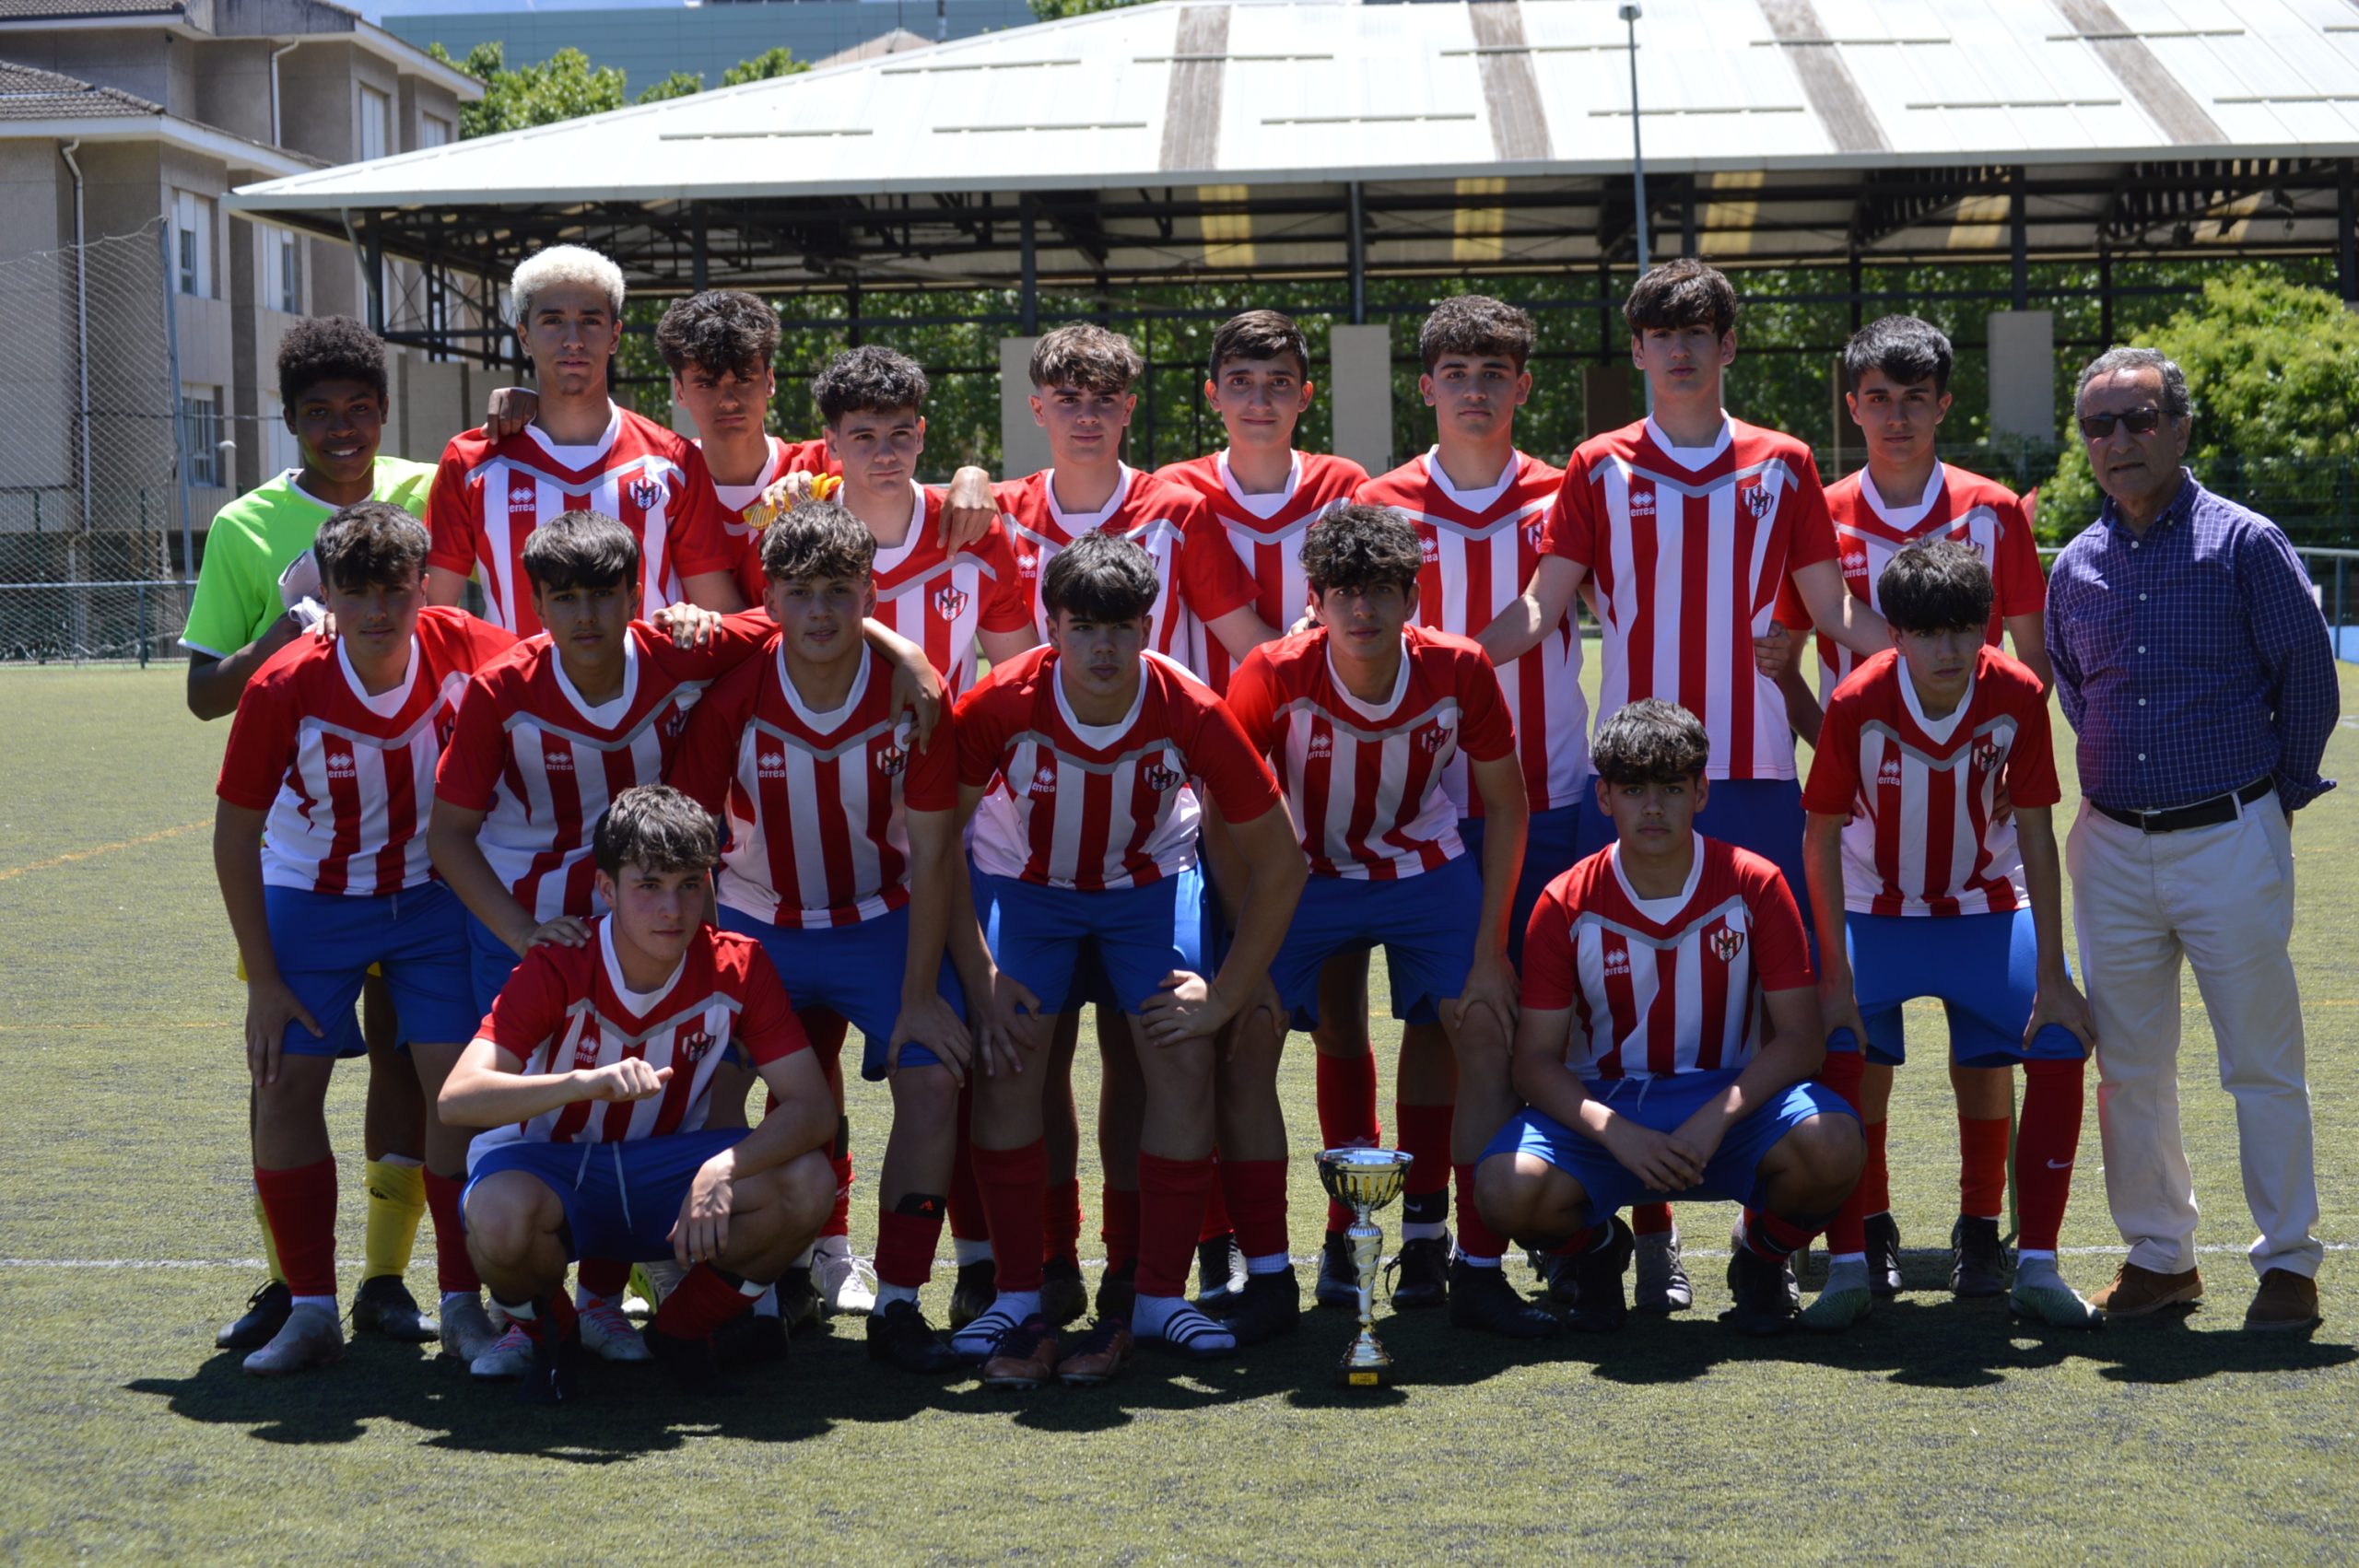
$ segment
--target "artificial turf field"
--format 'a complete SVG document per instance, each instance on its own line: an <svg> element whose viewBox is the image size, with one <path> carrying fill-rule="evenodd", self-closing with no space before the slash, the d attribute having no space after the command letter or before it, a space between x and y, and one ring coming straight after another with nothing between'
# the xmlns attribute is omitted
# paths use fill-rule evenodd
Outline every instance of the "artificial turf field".
<svg viewBox="0 0 2359 1568"><path fill-rule="evenodd" d="M1718 1325L1729 1209L1683 1209L1696 1308L1608 1340L1509 1345L1452 1333L1435 1314L1378 1322L1409 1381L1381 1394L1329 1386L1345 1316L1314 1311L1296 1337L1201 1368L1144 1356L1111 1387L1013 1397L915 1381L867 1363L857 1321L840 1320L724 1399L684 1405L650 1368L590 1366L581 1404L531 1411L423 1350L361 1340L342 1365L281 1383L248 1378L211 1338L258 1279L245 1148L241 1004L209 862L210 788L225 730L187 717L179 669L0 670L0 1077L11 1099L0 1148L0 1556L11 1561L409 1562L639 1561L1488 1561L1493 1559L2325 1562L2359 1556L2359 731L2346 720L2324 770L2349 782L2299 818L2297 933L2318 1126L2325 1326L2307 1338L2236 1331L2252 1288L2230 1102L2213 1079L2209 1033L2188 984L2186 1130L2201 1201L2207 1304L2189 1316L2069 1336L2011 1327L2002 1302L1951 1303L1942 1249L1955 1200L1955 1129L1932 1016L1911 1019L1920 1053L1895 1087L1890 1152L1912 1290L1847 1338L1742 1341ZM2119 1252L2102 1201L2094 1076L2065 1269L2083 1291L2109 1279ZM1295 1250L1310 1253L1320 1227L1309 1042L1297 1036L1285 1081L1294 1140ZM344 1164L346 1290L359 1258L359 1071L339 1074L329 1114ZM853 1081L856 1153L873 1174L888 1113L884 1093ZM1097 1174L1085 1136L1085 1256L1095 1243ZM874 1187L855 1191L854 1243L870 1249ZM409 1284L431 1301L431 1240L423 1234ZM946 1265L925 1301L937 1324L947 1307ZM2344 711L2359 711L2359 669L2343 666ZM1097 1076L1085 1049L1076 1092L1091 1106Z"/></svg>

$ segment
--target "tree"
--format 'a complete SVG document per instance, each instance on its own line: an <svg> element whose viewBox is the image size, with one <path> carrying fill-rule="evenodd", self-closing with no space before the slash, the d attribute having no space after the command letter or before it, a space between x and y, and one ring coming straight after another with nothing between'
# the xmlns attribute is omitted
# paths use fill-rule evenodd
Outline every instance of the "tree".
<svg viewBox="0 0 2359 1568"><path fill-rule="evenodd" d="M775 47L761 54L742 62L724 72L721 86L733 87L806 72L811 68L809 63L795 60L786 47Z"/></svg>
<svg viewBox="0 0 2359 1568"><path fill-rule="evenodd" d="M568 46L542 64L506 67L502 44L495 40L475 46L463 62L454 62L439 41L429 45L429 54L484 81L487 89L483 100L461 107L462 139L528 128L620 108L625 104L625 73L618 68L593 66L581 52Z"/></svg>
<svg viewBox="0 0 2359 1568"><path fill-rule="evenodd" d="M1048 21L1117 8L1141 3L1144 0L1028 0L1029 7L1039 20Z"/></svg>
<svg viewBox="0 0 2359 1568"><path fill-rule="evenodd" d="M701 75L675 71L640 93L636 101L642 104L677 99L697 94L704 90Z"/></svg>

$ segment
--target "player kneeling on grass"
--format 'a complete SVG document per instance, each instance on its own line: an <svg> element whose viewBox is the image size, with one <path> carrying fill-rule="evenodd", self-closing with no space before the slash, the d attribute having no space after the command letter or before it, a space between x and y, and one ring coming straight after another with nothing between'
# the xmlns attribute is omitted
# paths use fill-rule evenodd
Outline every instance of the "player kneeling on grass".
<svg viewBox="0 0 2359 1568"><path fill-rule="evenodd" d="M1802 920L1776 864L1695 832L1692 821L1707 802L1709 742L1703 725L1683 708L1649 698L1628 706L1599 730L1592 751L1601 803L1614 821L1618 840L1550 883L1528 928L1514 1082L1529 1105L1489 1145L1477 1176L1478 1202L1489 1224L1522 1243L1570 1259L1577 1290L1571 1327L1593 1332L1620 1328L1627 1312L1621 1281L1635 1244L1618 1211L1636 1202L1718 1197L1745 1204L1728 1278L1736 1301L1726 1320L1746 1334L1782 1333L1796 1313L1787 1265L1852 1191L1865 1155L1859 1118L1834 1091L1809 1081L1825 1047Z"/></svg>
<svg viewBox="0 0 2359 1568"><path fill-rule="evenodd" d="M831 1099L783 987L757 942L703 923L720 846L712 820L688 797L663 786L640 786L620 792L593 830L598 893L611 912L594 920L584 946L535 945L522 962L440 1091L439 1108L448 1123L489 1129L474 1141L464 1202L468 1246L496 1301L534 1342L534 1364L519 1393L529 1403L566 1399L581 1345L575 1307L563 1288L567 1262L586 1256L640 1260L670 1258L687 1271L643 1331L653 1357L689 1387L710 1387L717 1375L713 1332L743 1314L820 1229L833 1202L834 1178L824 1150L835 1129ZM727 1055L747 1056L777 1102L757 1128L705 1129L712 1079Z"/></svg>
<svg viewBox="0 0 2359 1568"><path fill-rule="evenodd" d="M1032 1387L1052 1375L1070 1384L1101 1383L1120 1369L1136 1338L1201 1360L1232 1352L1238 1338L1187 1303L1182 1293L1213 1175L1215 1036L1229 1020L1275 1008L1265 978L1304 881L1302 859L1272 776L1218 697L1172 660L1146 651L1150 614L1163 588L1146 550L1110 532L1089 532L1059 550L1042 575L1050 642L995 669L962 700L956 716L962 813L973 813L974 902L982 934L1002 972L991 1002L1014 1043L1017 1060L976 1080L972 1155L994 1250L997 1298L952 1341L993 1387ZM1091 944L1134 1042L1104 1048L1134 1050L1145 1106L1139 1156L1140 1229L1133 1298L1128 1319L1108 1313L1063 1352L1041 1308L1045 1167L1043 1103L1055 1020L1076 1003L1075 972ZM1203 788L1226 819L1242 867L1236 935L1214 973L1197 845Z"/></svg>
<svg viewBox="0 0 2359 1568"><path fill-rule="evenodd" d="M2056 1251L2082 1128L2084 1061L2094 1038L2091 1012L2071 977L2061 942L2060 872L2050 809L2060 796L2041 679L1985 641L1994 590L1989 567L1971 544L1945 540L1915 544L1895 554L1878 579L1878 595L1896 646L1862 662L1828 699L1805 795L1807 870L1824 968L1819 996L1831 1043L1827 1078L1857 1094L1861 1043L1868 1059L1895 1065L1902 1059L1902 1003L1936 997L1947 1009L1954 1065L1966 1068L2025 1067L2026 1082L2015 1160L2020 1194L2021 1247L2011 1301L2016 1312L2059 1327L2093 1328L2103 1318L2060 1277ZM1830 1270L1824 1290L1802 1317L1805 1327L1836 1332L1865 1315L1872 1300L1861 1192L1829 1225ZM1979 1250L2002 1258L1995 1217L1959 1218L1954 1246L1982 1227Z"/></svg>

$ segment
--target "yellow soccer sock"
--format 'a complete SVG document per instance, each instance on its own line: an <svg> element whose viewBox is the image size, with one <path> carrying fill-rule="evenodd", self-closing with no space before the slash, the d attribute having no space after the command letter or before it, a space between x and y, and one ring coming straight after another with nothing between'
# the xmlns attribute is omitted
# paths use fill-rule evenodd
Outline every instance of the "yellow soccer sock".
<svg viewBox="0 0 2359 1568"><path fill-rule="evenodd" d="M424 1174L421 1164L399 1155L366 1162L364 1169L368 1200L364 1245L364 1278L405 1274L411 1259L415 1239L426 1209Z"/></svg>
<svg viewBox="0 0 2359 1568"><path fill-rule="evenodd" d="M265 1263L270 1281L285 1284L285 1276L279 1263L275 1239L264 1211L259 1189L253 1190L253 1213L261 1234Z"/></svg>

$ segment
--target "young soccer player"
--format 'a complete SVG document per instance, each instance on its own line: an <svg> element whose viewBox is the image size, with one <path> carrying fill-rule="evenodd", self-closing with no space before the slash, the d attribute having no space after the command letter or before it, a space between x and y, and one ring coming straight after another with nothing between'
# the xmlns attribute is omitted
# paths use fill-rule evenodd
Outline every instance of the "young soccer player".
<svg viewBox="0 0 2359 1568"><path fill-rule="evenodd" d="M947 730L921 748L888 694L886 667L860 640L859 625L875 607L875 538L847 509L829 500L797 507L765 530L766 606L778 629L759 657L718 683L692 718L671 776L675 785L728 823L729 838L717 885L722 927L757 939L770 956L801 1010L823 1008L864 1032L863 1077L890 1082L895 1115L880 1186L878 1283L866 1325L871 1358L919 1372L942 1372L957 1363L918 1308L944 1219L960 1086L971 1054L964 992L945 959L945 931L965 894L957 868L956 757ZM988 971L968 977L988 996Z"/></svg>
<svg viewBox="0 0 2359 1568"><path fill-rule="evenodd" d="M1649 1197L1721 1198L1745 1204L1728 1279L1737 1300L1726 1320L1745 1334L1782 1333L1795 1316L1785 1266L1852 1190L1864 1153L1856 1116L1834 1091L1810 1081L1825 1047L1802 925L1778 870L1764 857L1705 836L1694 825L1720 785L1708 777L1713 743L1693 714L1659 699L1628 704L1599 728L1592 752L1600 803L1613 817L1617 841L1552 881L1531 919L1514 1056L1515 1088L1528 1104L1484 1151L1477 1196L1485 1219L1501 1233L1569 1260L1579 1286L1571 1327L1590 1332L1620 1328L1626 1314L1622 1281L1634 1244L1616 1211Z"/></svg>
<svg viewBox="0 0 2359 1568"><path fill-rule="evenodd" d="M1174 661L1151 650L1154 605L1168 592L1145 548L1109 533L1087 533L1059 552L1043 572L1049 644L995 669L963 699L957 715L961 813L972 813L973 902L993 960L1035 1016L1012 1021L1018 1061L976 1081L973 1158L989 1220L999 1292L991 1309L959 1330L952 1342L996 1386L1030 1387L1052 1375L1071 1383L1101 1382L1120 1369L1135 1337L1196 1358L1227 1353L1238 1340L1181 1295L1212 1172L1215 1036L1228 1020L1267 1008L1264 978L1303 882L1302 861L1270 773L1217 697ZM1050 1077L1050 1032L1038 1012L1069 1011L1077 965L1091 948L1127 1021L1132 1049L1146 1090L1138 1163L1140 1222L1133 1305L1063 1347L1041 1312L1044 1081ZM1207 947L1205 895L1198 859L1199 788L1218 803L1243 864L1233 883L1237 933L1216 965Z"/></svg>
<svg viewBox="0 0 2359 1568"><path fill-rule="evenodd" d="M334 638L305 638L279 650L253 678L238 708L217 786L215 864L247 977L246 1048L254 1088L254 1178L293 1300L284 1327L243 1363L252 1374L288 1374L341 1358L334 1258L335 1173L323 1106L334 1059L362 1050L351 1012L370 966L381 966L393 1001L400 1035L429 1103L423 1149L442 1289L440 1331L445 1351L471 1361L495 1340L458 1223L457 1200L467 1141L432 1114L430 1101L472 1029L464 917L457 898L431 876L424 834L439 753L452 728L452 707L468 677L514 642L511 635L455 610L423 607L427 530L397 505L365 500L334 513L314 542Z"/></svg>
<svg viewBox="0 0 2359 1568"><path fill-rule="evenodd" d="M621 792L600 817L593 837L599 895L611 912L596 919L584 945L536 945L502 991L442 1087L439 1106L451 1123L476 1128L464 1200L470 1250L499 1304L535 1348L533 1370L519 1392L530 1403L570 1398L580 1329L562 1284L569 1258L674 1258L687 1272L643 1330L647 1349L691 1388L716 1381L713 1332L740 1316L817 1229L832 1199L833 1179L821 1149L833 1129L826 1093L782 987L755 941L705 924L718 838L710 816L675 790L641 785ZM711 1079L733 1051L748 1056L777 1101L758 1128L707 1128Z"/></svg>
<svg viewBox="0 0 2359 1568"><path fill-rule="evenodd" d="M1830 1029L1848 1032L1885 1071L1904 1059L1900 1006L1911 998L1938 997L1947 1009L1954 1065L2025 1073L2025 1107L2014 1155L2021 1193L2021 1252L2011 1300L2017 1312L2060 1327L2094 1328L2100 1315L2062 1281L2055 1255L2082 1127L2083 1063L2094 1036L2089 1007L2071 978L2062 943L2060 867L2050 809L2060 797L2043 680L1986 642L1993 592L1990 571L1974 544L1935 537L1895 552L1878 578L1878 598L1896 647L1862 662L1830 696L1805 795L1810 891L1820 934L1822 1012ZM1828 1234L1832 1261L1825 1288L1802 1319L1809 1328L1839 1331L1866 1313L1877 1280L1864 1237L1865 1195L1848 1203ZM2003 1257L1995 1217L1966 1213L1956 1222L1953 1247ZM1983 1227L1979 1249L1965 1238Z"/></svg>
<svg viewBox="0 0 2359 1568"><path fill-rule="evenodd" d="M1778 867L1798 904L1806 885L1800 855L1803 823L1791 730L1782 688L1757 666L1755 641L1771 632L1779 598L1789 580L1811 621L1838 643L1866 654L1888 646L1883 625L1866 603L1846 592L1812 451L1796 438L1731 419L1721 405L1722 375L1737 353L1735 291L1722 274L1689 257L1653 267L1625 300L1633 361L1646 377L1653 414L1622 429L1590 439L1574 452L1520 610L1511 605L1479 634L1496 661L1523 655L1569 612L1584 582L1591 583L1603 637L1600 722L1630 702L1658 696L1699 714L1712 740L1710 807L1699 831L1766 857ZM1650 1311L1688 1305L1687 1285L1669 1211L1652 1204L1640 1216L1638 1305Z"/></svg>
<svg viewBox="0 0 2359 1568"><path fill-rule="evenodd" d="M208 720L231 714L252 676L283 647L319 626L323 614L311 545L321 525L340 507L374 497L422 515L432 468L380 453L388 387L382 343L352 317L298 321L281 338L276 363L283 417L296 439L301 462L220 509L209 533L182 645L189 650L188 705L197 718ZM370 1067L363 1127L368 1208L363 1274L351 1310L354 1328L415 1343L435 1339L437 1324L419 1310L403 1281L425 1205L421 1157L426 1108L413 1070L395 1049L393 1012L381 976L365 981L360 1007ZM271 1272L241 1315L216 1335L219 1348L251 1352L267 1343L285 1323L291 1298L272 1250L258 1193L254 1202Z"/></svg>
<svg viewBox="0 0 2359 1568"><path fill-rule="evenodd" d="M1298 912L1270 969L1283 1012L1276 1019L1251 1018L1219 1066L1221 1175L1250 1276L1227 1312L1240 1342L1291 1329L1298 1316L1298 1290L1286 1248L1285 1185L1287 1146L1275 1078L1287 1020L1307 1028L1318 1019L1320 971L1337 953L1383 946L1396 1016L1441 1024L1458 1080L1446 1145L1424 1156L1450 1166L1457 1179L1460 1251L1446 1278L1452 1324L1526 1339L1555 1332L1555 1318L1519 1297L1498 1267L1504 1245L1473 1208L1473 1160L1514 1108L1508 1078L1515 984L1505 926L1525 846L1526 798L1512 724L1495 672L1471 639L1411 623L1419 609L1420 541L1401 513L1357 503L1336 511L1305 533L1302 561L1321 624L1251 653L1232 680L1227 700L1253 747L1274 760L1310 873ZM1461 755L1486 826L1481 854L1469 855L1442 777Z"/></svg>

